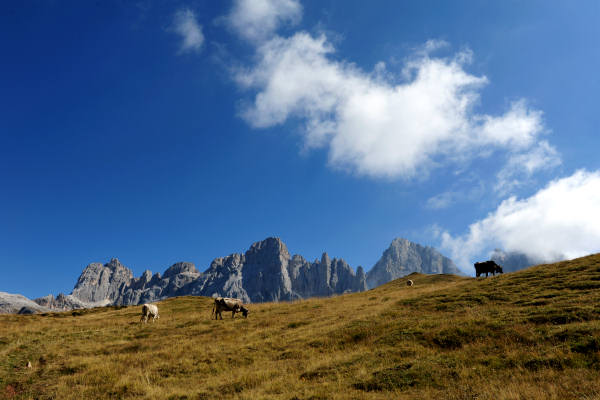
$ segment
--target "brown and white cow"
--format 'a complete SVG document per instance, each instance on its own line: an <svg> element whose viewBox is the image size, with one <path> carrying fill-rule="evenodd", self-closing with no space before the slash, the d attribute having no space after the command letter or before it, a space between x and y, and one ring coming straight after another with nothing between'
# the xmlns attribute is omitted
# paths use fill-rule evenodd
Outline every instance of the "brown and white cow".
<svg viewBox="0 0 600 400"><path fill-rule="evenodd" d="M216 320L219 316L222 321L222 311L232 311L232 318L234 318L236 312L241 312L245 318L247 317L249 310L245 307L243 303L240 299L230 298L217 297L214 301L213 309L211 315L211 320L214 313Z"/></svg>
<svg viewBox="0 0 600 400"><path fill-rule="evenodd" d="M151 316L152 318L152 323L155 320L160 318L157 306L152 304L144 304L142 307L142 316L140 321L146 323Z"/></svg>

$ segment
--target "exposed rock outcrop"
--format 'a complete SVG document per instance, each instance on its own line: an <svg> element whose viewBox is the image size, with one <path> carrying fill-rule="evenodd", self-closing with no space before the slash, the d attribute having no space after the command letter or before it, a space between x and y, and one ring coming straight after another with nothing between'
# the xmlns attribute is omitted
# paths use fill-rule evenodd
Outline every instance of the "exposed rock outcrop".
<svg viewBox="0 0 600 400"><path fill-rule="evenodd" d="M180 262L173 265L166 270L162 277L159 273L152 275L152 271L146 270L140 278L132 278L129 283L118 297L114 299L114 304L124 305L139 304L156 301L164 298L189 294L184 288L191 283L197 280L201 275L193 263L186 262Z"/></svg>
<svg viewBox="0 0 600 400"><path fill-rule="evenodd" d="M261 302L287 300L293 300L301 297L292 291L292 286L288 271L289 261L291 257L285 244L278 238L268 238L262 241L254 243L245 254L245 260L242 271L242 285L248 294L252 302Z"/></svg>
<svg viewBox="0 0 600 400"><path fill-rule="evenodd" d="M229 297L238 298L245 302L250 302L250 298L242 284L242 269L245 259L243 254L236 253L226 257L222 257L214 259L209 268L202 274L200 278L190 284L186 291L193 295L202 295L210 297Z"/></svg>
<svg viewBox="0 0 600 400"><path fill-rule="evenodd" d="M371 270L367 274L367 283L369 288L373 288L390 281L407 275L413 272L432 274L446 273L449 274L462 274L452 260L444 256L432 247L425 247L402 238L396 238Z"/></svg>
<svg viewBox="0 0 600 400"><path fill-rule="evenodd" d="M104 306L111 303L107 300L94 303L85 302L80 300L72 295L66 295L61 293L55 297L51 294L46 296L32 300L39 305L57 311L65 311L74 309L91 308L91 307Z"/></svg>
<svg viewBox="0 0 600 400"><path fill-rule="evenodd" d="M363 268L359 266L356 272L342 259L335 259L331 260L327 253L323 253L321 259L310 263L305 260L300 255L296 255L292 258L289 267L293 290L303 298L319 296L319 297L348 292L355 292L367 290L366 279Z"/></svg>
<svg viewBox="0 0 600 400"><path fill-rule="evenodd" d="M13 294L4 292L0 292L0 313L15 313L28 314L42 312L47 312L52 311L50 308L41 306L28 298L19 294Z"/></svg>
<svg viewBox="0 0 600 400"><path fill-rule="evenodd" d="M133 277L133 272L121 264L118 259L114 258L108 263L103 265L100 263L93 263L88 265L81 274L73 290L72 295L79 300L86 303L96 303L106 301L114 302L130 284Z"/></svg>

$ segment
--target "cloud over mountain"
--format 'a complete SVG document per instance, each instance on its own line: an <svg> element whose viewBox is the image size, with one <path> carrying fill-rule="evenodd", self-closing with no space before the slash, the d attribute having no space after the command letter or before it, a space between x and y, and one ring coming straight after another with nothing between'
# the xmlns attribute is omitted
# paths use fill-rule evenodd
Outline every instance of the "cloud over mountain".
<svg viewBox="0 0 600 400"><path fill-rule="evenodd" d="M584 170L579 170L571 176L553 181L529 198L519 199L513 196L503 201L497 209L484 218L470 225L467 234L453 237L448 231L441 234L443 249L450 251L452 257L462 268L469 269L473 257L494 247L500 247L507 251L523 253L529 257L549 262L563 257L573 258L600 251L600 171L591 172Z"/></svg>

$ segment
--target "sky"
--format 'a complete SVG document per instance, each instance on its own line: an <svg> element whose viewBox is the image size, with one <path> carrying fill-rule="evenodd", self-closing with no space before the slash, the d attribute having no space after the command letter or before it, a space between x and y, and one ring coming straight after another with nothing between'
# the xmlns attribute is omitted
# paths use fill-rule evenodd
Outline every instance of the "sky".
<svg viewBox="0 0 600 400"><path fill-rule="evenodd" d="M281 237L291 251L312 260L325 253L369 270L396 236L436 248L472 276L472 262L487 259L494 248L520 252L544 261L582 256L600 251L600 175L599 138L600 4L596 1L374 1L346 0L100 1L38 1L2 1L0 12L0 290L32 297L70 292L83 268L91 262L107 262L115 256L138 276L146 269L161 272L177 261L190 261L203 272L214 258L247 250L252 243L271 236Z"/></svg>

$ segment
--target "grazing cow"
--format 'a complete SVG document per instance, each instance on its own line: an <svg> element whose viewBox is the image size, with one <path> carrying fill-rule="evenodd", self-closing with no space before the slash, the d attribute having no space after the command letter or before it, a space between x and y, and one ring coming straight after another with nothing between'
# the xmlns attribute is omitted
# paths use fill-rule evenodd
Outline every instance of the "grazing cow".
<svg viewBox="0 0 600 400"><path fill-rule="evenodd" d="M491 273L495 276L496 273L503 273L502 267L497 264L492 260L487 260L489 261L481 262L476 262L474 265L476 271L476 275L478 278L481 274L485 273L487 278L489 273Z"/></svg>
<svg viewBox="0 0 600 400"><path fill-rule="evenodd" d="M146 324L149 317L152 317L152 321L153 323L155 319L159 319L160 317L159 315L157 306L152 304L144 304L142 308L142 316L140 321L142 321Z"/></svg>
<svg viewBox="0 0 600 400"><path fill-rule="evenodd" d="M410 287L414 285L414 282L413 281L409 279L408 281L407 279L406 285Z"/></svg>
<svg viewBox="0 0 600 400"><path fill-rule="evenodd" d="M241 300L233 298L229 298L217 297L214 301L213 309L211 315L211 320L213 312L217 320L219 316L222 321L222 311L232 311L232 318L234 318L236 312L241 312L246 319L249 311L244 305Z"/></svg>

